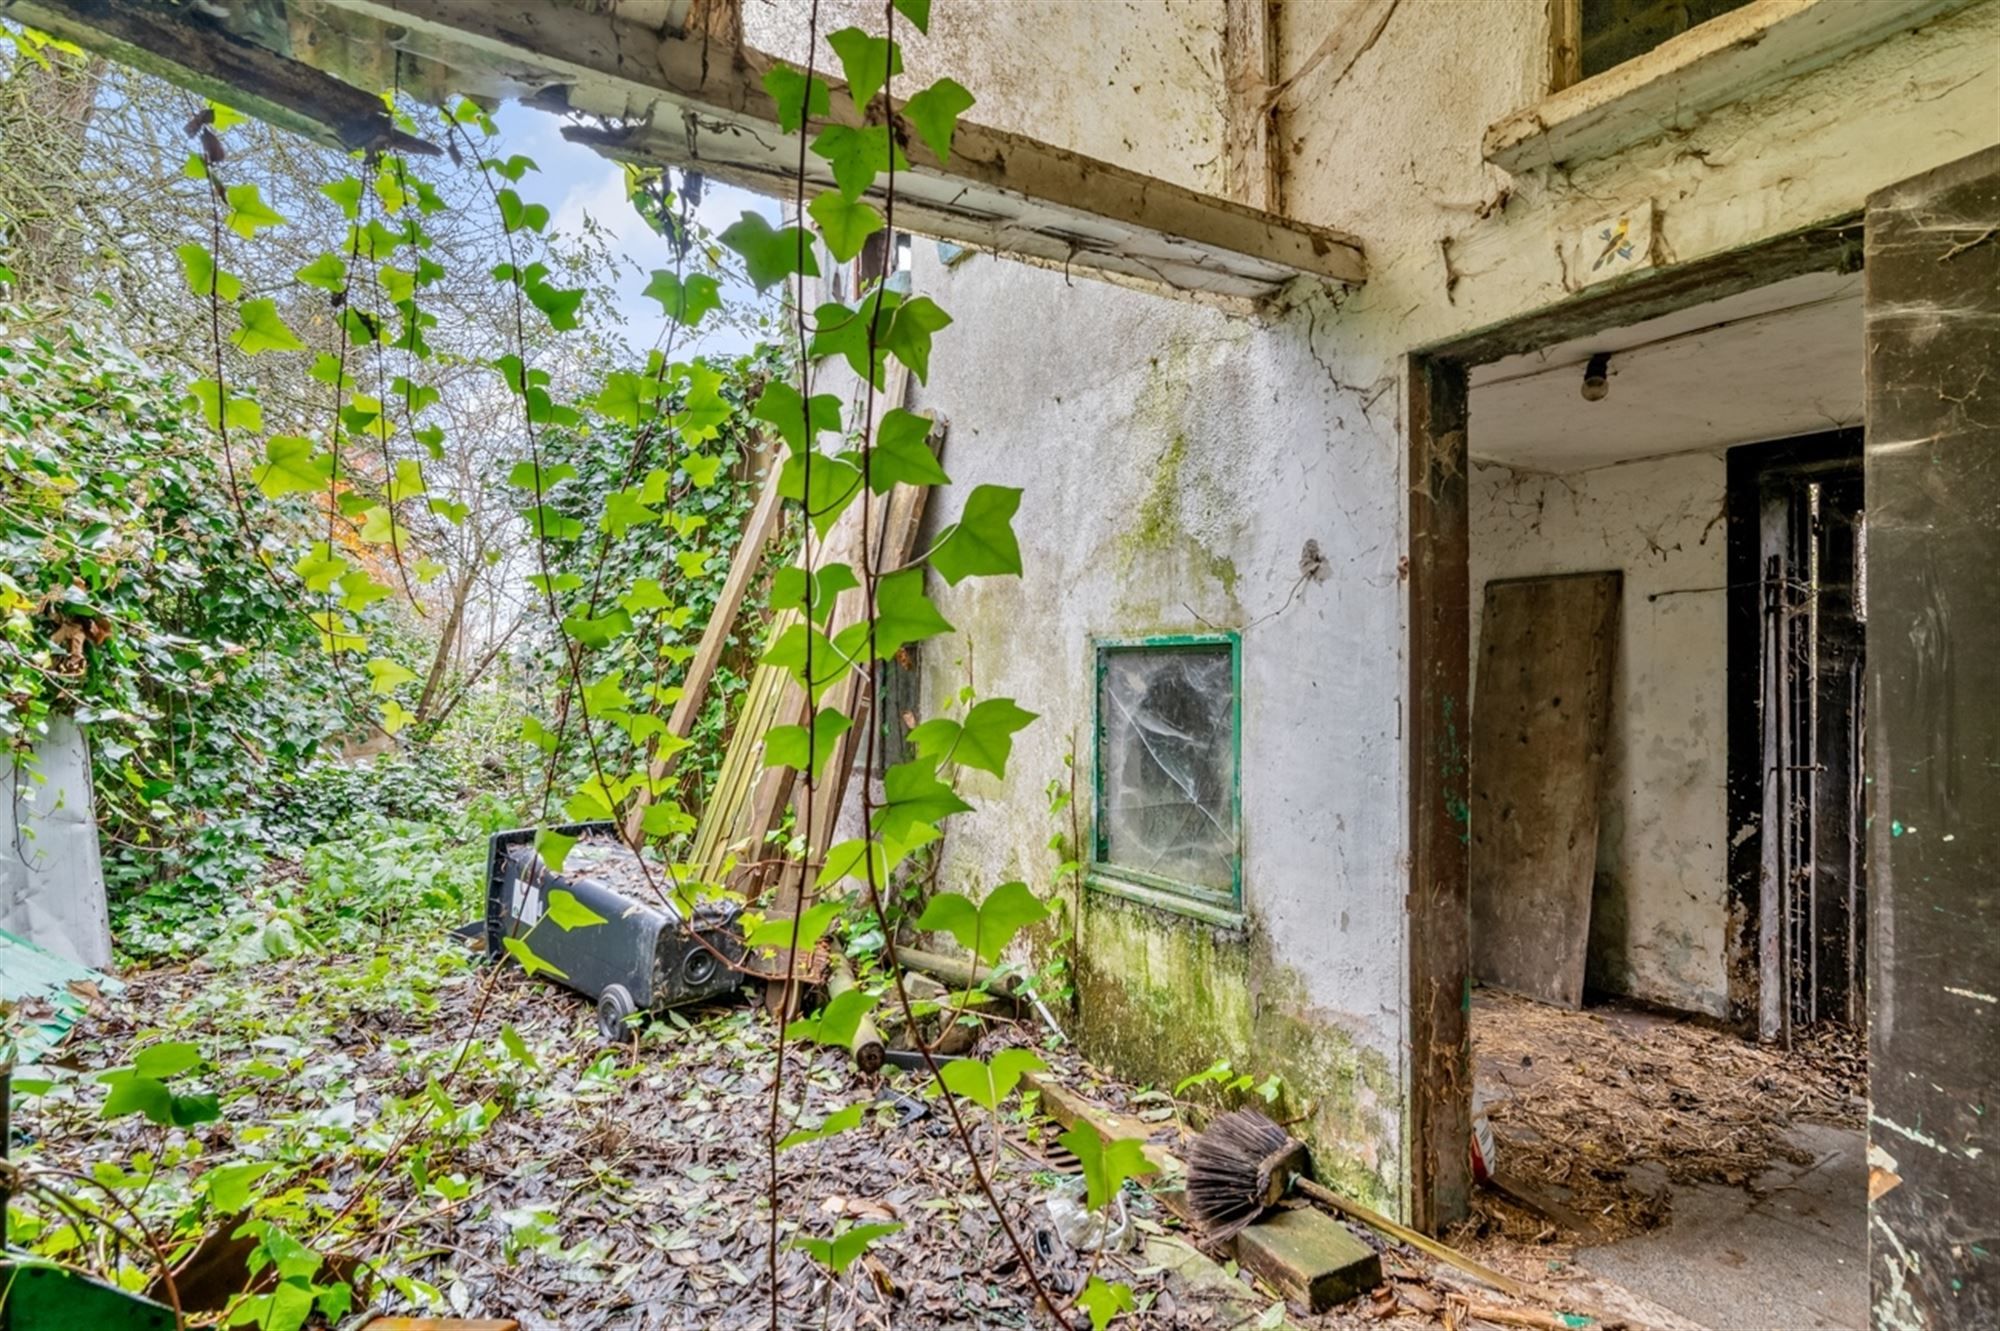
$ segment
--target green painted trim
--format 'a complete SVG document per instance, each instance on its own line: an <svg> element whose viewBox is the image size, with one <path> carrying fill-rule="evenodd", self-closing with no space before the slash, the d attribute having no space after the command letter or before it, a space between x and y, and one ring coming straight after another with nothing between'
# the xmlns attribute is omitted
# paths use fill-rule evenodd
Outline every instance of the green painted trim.
<svg viewBox="0 0 2000 1331"><path fill-rule="evenodd" d="M1089 886L1163 909L1175 910L1228 927L1242 927L1243 886L1242 753L1243 686L1241 637L1236 631L1136 637L1093 637L1094 684L1092 692L1090 850L1086 882ZM1099 816L1105 800L1101 752L1103 719L1101 705L1107 655L1124 650L1163 650L1226 647L1230 652L1232 687L1232 742L1234 750L1230 802L1237 843L1231 859L1232 881L1228 891L1184 883L1112 864L1105 858L1107 833Z"/></svg>

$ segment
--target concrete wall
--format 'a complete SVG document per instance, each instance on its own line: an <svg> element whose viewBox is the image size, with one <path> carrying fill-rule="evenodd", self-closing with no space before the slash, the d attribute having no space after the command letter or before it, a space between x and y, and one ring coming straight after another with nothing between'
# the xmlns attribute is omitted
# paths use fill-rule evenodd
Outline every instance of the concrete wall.
<svg viewBox="0 0 2000 1331"><path fill-rule="evenodd" d="M1625 576L1601 819L1586 982L1596 989L1720 1016L1726 1008L1726 592L1723 457L1716 453L1693 453L1552 476L1478 464L1472 470L1470 512L1475 664L1482 588L1490 579L1614 569Z"/></svg>
<svg viewBox="0 0 2000 1331"><path fill-rule="evenodd" d="M1696 259L1856 213L1870 191L2000 138L2000 0L1989 0L1610 156L1510 175L1481 158L1487 125L1537 100L1547 77L1546 6L1533 0L1404 3L1356 60L1328 60L1280 106L1284 211L1354 233L1366 247L1371 277L1359 290L1330 292L1302 282L1274 309L1242 317L978 257L945 273L924 248L915 281L959 320L939 337L923 401L952 418L951 487L932 511L947 520L973 482L1020 484L1026 577L935 590L961 635L926 651L929 702L968 682L1044 714L1018 741L1012 777L974 791L983 806L951 827L944 873L948 885L975 891L1015 876L1046 889L1054 866L1043 786L1088 752L1091 635L1234 627L1244 632L1245 929L1234 932L1093 895L1080 914L1084 1048L1127 1074L1170 1081L1226 1055L1255 1072L1280 1071L1320 1113L1311 1125L1321 1165L1396 1208L1403 1202L1407 930L1406 600L1398 564L1408 547L1402 373L1409 351L1560 303L1582 284L1565 253L1602 220L1638 206L1656 210L1659 265ZM940 3L933 42L912 49L912 81L946 69L982 99L972 115L1204 189L1220 179L1219 2L1021 5ZM1680 784L1659 821L1625 808L1613 863L1646 865L1646 881L1701 883L1682 906L1625 913L1625 958L1634 991L1719 1002L1720 921L1701 894L1720 884L1720 848L1691 850L1721 781L1698 774ZM1279 73L1296 70L1331 32L1377 0L1279 6ZM1662 661L1692 620L1722 612L1698 599L1674 598L1633 617L1631 661ZM1721 557L1701 499L1670 523L1684 550L1628 570L1677 579L1681 561ZM1619 545L1615 500L1561 519ZM1661 729L1660 761L1685 775L1697 745L1685 728ZM1329 556L1332 577L1292 592L1306 538ZM1628 676L1624 695L1691 687L1692 674ZM1721 730L1720 679L1699 708Z"/></svg>

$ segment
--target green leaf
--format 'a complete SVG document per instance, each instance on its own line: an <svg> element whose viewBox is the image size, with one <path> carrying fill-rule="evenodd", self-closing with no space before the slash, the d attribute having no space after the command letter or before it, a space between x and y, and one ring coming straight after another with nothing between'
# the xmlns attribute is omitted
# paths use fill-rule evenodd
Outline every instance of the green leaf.
<svg viewBox="0 0 2000 1331"><path fill-rule="evenodd" d="M392 594L391 589L375 579L366 570L356 569L342 575L337 582L342 591L341 604L347 610L357 614L375 602L388 598Z"/></svg>
<svg viewBox="0 0 2000 1331"><path fill-rule="evenodd" d="M656 523L659 518L658 512L648 507L640 499L638 486L623 490L613 491L606 496L605 509L600 522L602 529L615 537L622 537L632 526Z"/></svg>
<svg viewBox="0 0 2000 1331"><path fill-rule="evenodd" d="M844 1049L851 1045L862 1018L875 1008L880 1000L859 988L848 990L832 998L813 1016L795 1020L786 1027L786 1037Z"/></svg>
<svg viewBox="0 0 2000 1331"><path fill-rule="evenodd" d="M931 5L931 0L892 0L895 9L911 22L920 33L928 33Z"/></svg>
<svg viewBox="0 0 2000 1331"><path fill-rule="evenodd" d="M569 463L545 464L538 468L532 459L515 463L508 474L508 484L521 489L546 493L565 481L575 478L578 474L577 469Z"/></svg>
<svg viewBox="0 0 2000 1331"><path fill-rule="evenodd" d="M625 609L634 615L671 608L672 602L656 579L641 576L635 578L631 589L621 598L620 603Z"/></svg>
<svg viewBox="0 0 2000 1331"><path fill-rule="evenodd" d="M1093 1274L1076 1300L1077 1306L1083 1309L1090 1318L1092 1331L1104 1331L1111 1321L1121 1313L1134 1311L1136 1307L1135 1297L1129 1285L1122 1282L1108 1282Z"/></svg>
<svg viewBox="0 0 2000 1331"><path fill-rule="evenodd" d="M899 408L894 408L885 413L878 426L875 441L867 453L867 479L870 489L877 494L885 494L899 484L925 486L949 484L949 480L928 440L935 424L931 418ZM862 456L858 453L849 453L842 456L859 467Z"/></svg>
<svg viewBox="0 0 2000 1331"><path fill-rule="evenodd" d="M873 830L885 839L909 840L919 826L935 827L942 819L952 814L969 811L972 806L958 798L949 785L938 779L930 764L922 759L890 766L884 778L885 799L876 812Z"/></svg>
<svg viewBox="0 0 2000 1331"><path fill-rule="evenodd" d="M952 631L952 627L924 592L924 570L912 567L888 575L877 581L872 640L869 632L872 622L864 619L847 627L834 640L835 647L849 657L862 658L872 649L874 660L891 658L904 645Z"/></svg>
<svg viewBox="0 0 2000 1331"><path fill-rule="evenodd" d="M189 385L189 400L197 406L209 428L239 429L255 433L263 429L261 407L253 399L230 395L224 403L221 399L219 386L214 379L199 379Z"/></svg>
<svg viewBox="0 0 2000 1331"><path fill-rule="evenodd" d="M504 937L501 942L507 953L515 958L530 978L537 973L545 973L559 980L566 980L570 977L559 968L547 962L535 953L525 940L515 937Z"/></svg>
<svg viewBox="0 0 2000 1331"><path fill-rule="evenodd" d="M169 1118L172 1126L187 1127L218 1120L221 1116L219 1096L214 1093L183 1094L170 1095L169 1108Z"/></svg>
<svg viewBox="0 0 2000 1331"><path fill-rule="evenodd" d="M820 132L811 145L813 153L827 161L841 193L850 200L860 198L891 165L898 174L907 172L910 164L901 149L894 145L887 126L880 125L857 128L833 124Z"/></svg>
<svg viewBox="0 0 2000 1331"><path fill-rule="evenodd" d="M338 205L347 221L358 220L363 190L362 182L356 177L350 176L320 186L320 192Z"/></svg>
<svg viewBox="0 0 2000 1331"><path fill-rule="evenodd" d="M795 921L789 917L767 918L748 933L745 941L747 947L775 950L791 948L802 953L816 947L846 904L842 898L817 902Z"/></svg>
<svg viewBox="0 0 2000 1331"><path fill-rule="evenodd" d="M752 410L752 418L770 423L795 454L809 446L807 438L809 430L815 443L819 433L840 430L840 406L838 398L830 394L815 394L809 401L790 383L782 379L773 379L766 386Z"/></svg>
<svg viewBox="0 0 2000 1331"><path fill-rule="evenodd" d="M259 230L281 225L288 220L272 209L262 200L258 186L253 182L228 187L225 193L228 206L226 221L231 230L245 239L253 239Z"/></svg>
<svg viewBox="0 0 2000 1331"><path fill-rule="evenodd" d="M506 1023L502 1025L501 1038L503 1046L514 1060L532 1071L540 1071L539 1061L512 1023Z"/></svg>
<svg viewBox="0 0 2000 1331"><path fill-rule="evenodd" d="M798 1129L786 1135L778 1144L778 1150L782 1151L810 1142L824 1140L859 1126L864 1107L858 1103L835 1111L824 1118L818 1127L811 1129Z"/></svg>
<svg viewBox="0 0 2000 1331"><path fill-rule="evenodd" d="M980 702L968 712L950 749L950 759L960 765L1004 777L1006 765L1011 753L1012 736L1036 719L1036 714L1021 708L1011 699L996 698Z"/></svg>
<svg viewBox="0 0 2000 1331"><path fill-rule="evenodd" d="M331 455L315 455L312 442L298 436L276 435L268 439L265 446L266 461L252 470L252 480L267 498L275 499L295 493L324 491L333 472Z"/></svg>
<svg viewBox="0 0 2000 1331"><path fill-rule="evenodd" d="M767 734L763 754L763 767L786 766L802 772L806 771L809 759L808 744L810 740L813 769L808 776L809 782L821 779L828 761L836 750L836 741L853 725L852 718L834 708L822 708L814 718L810 734L804 725L773 726Z"/></svg>
<svg viewBox="0 0 2000 1331"><path fill-rule="evenodd" d="M547 918L565 931L608 923L607 918L580 902L571 891L563 889L553 889L547 893Z"/></svg>
<svg viewBox="0 0 2000 1331"><path fill-rule="evenodd" d="M853 669L853 663L836 651L832 643L823 633L803 623L793 623L765 651L760 662L783 669L808 690L811 702L816 706L827 690ZM806 678L809 643L812 679Z"/></svg>
<svg viewBox="0 0 2000 1331"><path fill-rule="evenodd" d="M861 111L875 97L891 74L902 72L901 52L888 37L874 37L857 27L850 26L828 35L827 40L840 60L855 107Z"/></svg>
<svg viewBox="0 0 2000 1331"><path fill-rule="evenodd" d="M377 278L391 304L399 305L414 298L415 288L415 278L412 272L396 267L384 265L377 270Z"/></svg>
<svg viewBox="0 0 2000 1331"><path fill-rule="evenodd" d="M878 336L878 346L901 361L920 382L927 382L928 362L933 334L952 324L951 317L928 297L920 296L900 303L886 336Z"/></svg>
<svg viewBox="0 0 2000 1331"><path fill-rule="evenodd" d="M860 472L850 462L813 452L809 477L805 462L806 452L800 451L787 456L778 478L781 498L801 502L819 538L824 539L846 508L861 493Z"/></svg>
<svg viewBox="0 0 2000 1331"><path fill-rule="evenodd" d="M170 1126L172 1122L172 1094L163 1083L155 1079L133 1075L122 1077L114 1082L100 1111L100 1118L113 1119L139 1112L149 1121L162 1126Z"/></svg>
<svg viewBox="0 0 2000 1331"><path fill-rule="evenodd" d="M295 277L301 282L331 292L338 292L347 285L347 268L343 260L331 253L325 253L308 264L296 270Z"/></svg>
<svg viewBox="0 0 2000 1331"><path fill-rule="evenodd" d="M697 455L690 455L683 458L681 466L695 487L705 489L713 485L724 459L718 456Z"/></svg>
<svg viewBox="0 0 2000 1331"><path fill-rule="evenodd" d="M225 1216L234 1215L248 1207L251 1196L251 1185L277 1167L276 1162L251 1161L220 1165L203 1174L198 1185L206 1193L215 1212Z"/></svg>
<svg viewBox="0 0 2000 1331"><path fill-rule="evenodd" d="M830 114L829 90L826 84L816 76L810 78L801 71L786 65L776 65L762 79L763 87L776 105L778 123L781 133L788 135L798 132L808 118L823 118Z"/></svg>
<svg viewBox="0 0 2000 1331"><path fill-rule="evenodd" d="M852 568L844 563L833 563L814 570L809 582L806 571L792 564L780 569L773 579L770 605L774 610L797 609L804 613L809 589L812 604L811 619L823 627L827 624L841 594L860 585Z"/></svg>
<svg viewBox="0 0 2000 1331"><path fill-rule="evenodd" d="M565 617L562 622L563 629L585 647L599 649L607 647L616 639L632 630L633 624L630 614L621 607L596 616L578 614Z"/></svg>
<svg viewBox="0 0 2000 1331"><path fill-rule="evenodd" d="M1156 1172L1158 1167L1144 1155L1144 1141L1137 1138L1120 1138L1106 1142L1089 1122L1079 1120L1074 1127L1057 1138L1081 1163L1086 1181L1087 1209L1094 1211L1101 1210L1129 1179Z"/></svg>
<svg viewBox="0 0 2000 1331"><path fill-rule="evenodd" d="M857 377L870 377L878 390L885 386L884 373L888 352L880 343L889 331L900 296L879 288L865 299L858 309L835 303L822 304L814 312L814 333L808 350L813 359L836 354L844 356ZM877 345L871 347L868 332L871 320L877 333Z"/></svg>
<svg viewBox="0 0 2000 1331"><path fill-rule="evenodd" d="M300 576L308 590L315 593L324 593L331 589L338 577L350 567L347 559L331 552L326 541L319 541L313 546L310 552L294 565L294 571Z"/></svg>
<svg viewBox="0 0 2000 1331"><path fill-rule="evenodd" d="M379 657L369 660L364 666L370 678L371 691L379 695L391 694L401 685L415 681L418 677L416 673L394 660Z"/></svg>
<svg viewBox="0 0 2000 1331"><path fill-rule="evenodd" d="M931 553L929 562L948 583L954 586L969 577L1022 573L1020 550L1011 525L1023 492L1018 488L982 484L973 490L957 523L947 529Z"/></svg>
<svg viewBox="0 0 2000 1331"><path fill-rule="evenodd" d="M997 887L976 905L962 894L947 892L933 895L917 925L921 931L947 931L982 962L993 965L1022 928L1047 918L1050 910L1021 882L1010 882Z"/></svg>
<svg viewBox="0 0 2000 1331"><path fill-rule="evenodd" d="M964 87L946 76L908 100L903 109L904 116L941 164L949 160L953 134L959 117L974 104L975 99Z"/></svg>
<svg viewBox="0 0 2000 1331"><path fill-rule="evenodd" d="M240 294L242 286L240 277L220 271L206 246L193 242L181 245L177 251L192 294L206 299L212 294L224 300L234 301Z"/></svg>
<svg viewBox="0 0 2000 1331"><path fill-rule="evenodd" d="M584 288L562 289L547 283L534 283L527 288L527 294L531 303L547 317L553 329L560 331L569 331L580 327L579 310L586 293Z"/></svg>
<svg viewBox="0 0 2000 1331"><path fill-rule="evenodd" d="M548 208L541 204L524 204L517 192L511 189L501 189L497 195L504 231L510 234L523 229L539 233L547 225L550 216Z"/></svg>
<svg viewBox="0 0 2000 1331"><path fill-rule="evenodd" d="M860 253L867 238L884 228L882 214L865 201L851 200L835 190L816 196L807 209L818 226L834 259L846 263Z"/></svg>
<svg viewBox="0 0 2000 1331"><path fill-rule="evenodd" d="M791 1240L793 1246L805 1252L837 1277L863 1255L877 1238L900 1231L904 1227L899 1221L858 1225L828 1240L802 1236Z"/></svg>
<svg viewBox="0 0 2000 1331"><path fill-rule="evenodd" d="M194 1042L178 1041L153 1043L137 1051L133 1058L131 1070L134 1075L163 1081L195 1069L203 1062L198 1046Z"/></svg>
<svg viewBox="0 0 2000 1331"><path fill-rule="evenodd" d="M794 226L775 230L761 214L746 210L738 221L722 231L718 237L723 244L742 258L752 285L761 292L793 275L820 277L810 236L803 227Z"/></svg>
<svg viewBox="0 0 2000 1331"><path fill-rule="evenodd" d="M642 294L659 302L666 318L689 328L697 326L707 312L721 308L718 282L714 277L704 274L691 274L684 279L667 270L655 270L648 285Z"/></svg>
<svg viewBox="0 0 2000 1331"><path fill-rule="evenodd" d="M996 1052L988 1062L972 1058L963 1058L941 1064L938 1074L945 1086L954 1094L971 1100L992 1112L997 1112L999 1105L1013 1091L1026 1071L1046 1070L1048 1065L1031 1049L1009 1048Z"/></svg>
<svg viewBox="0 0 2000 1331"><path fill-rule="evenodd" d="M374 544L387 544L400 548L406 546L410 540L409 528L397 519L390 508L379 505L367 508L357 534L363 542Z"/></svg>
<svg viewBox="0 0 2000 1331"><path fill-rule="evenodd" d="M232 339L233 344L246 354L253 355L268 351L298 351L306 349L305 345L280 318L272 299L257 299L243 302L238 311L239 327Z"/></svg>
<svg viewBox="0 0 2000 1331"><path fill-rule="evenodd" d="M561 833L549 828L538 829L535 841L536 854L551 872L561 872L568 854L577 842L577 837Z"/></svg>
<svg viewBox="0 0 2000 1331"><path fill-rule="evenodd" d="M212 115L211 126L215 133L220 134L248 121L249 117L235 109L210 99L206 104Z"/></svg>

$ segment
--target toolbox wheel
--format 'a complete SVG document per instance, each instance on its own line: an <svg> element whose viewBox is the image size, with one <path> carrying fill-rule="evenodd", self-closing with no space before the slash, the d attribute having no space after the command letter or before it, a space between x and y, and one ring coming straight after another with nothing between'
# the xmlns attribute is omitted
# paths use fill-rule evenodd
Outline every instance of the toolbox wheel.
<svg viewBox="0 0 2000 1331"><path fill-rule="evenodd" d="M607 1043L620 1044L630 1038L631 1030L627 1020L638 1010L629 991L621 985L614 984L606 987L597 1001L597 1020L600 1034Z"/></svg>

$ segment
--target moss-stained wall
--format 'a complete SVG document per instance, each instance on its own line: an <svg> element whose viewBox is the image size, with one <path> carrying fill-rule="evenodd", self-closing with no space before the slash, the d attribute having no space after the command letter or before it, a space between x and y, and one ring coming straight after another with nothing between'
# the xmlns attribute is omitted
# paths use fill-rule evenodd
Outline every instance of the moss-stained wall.
<svg viewBox="0 0 2000 1331"><path fill-rule="evenodd" d="M1296 972L1273 959L1268 943L1252 930L1231 930L1094 891L1086 891L1079 937L1077 1038L1092 1056L1130 1077L1169 1087L1223 1059L1258 1082L1275 1073L1283 1079L1283 1093L1273 1112L1278 1118L1304 1117L1293 1129L1314 1147L1315 1170L1322 1179L1373 1205L1391 1210L1397 1206L1401 1104L1395 1071L1382 1053L1358 1047L1335 1015L1315 1010Z"/></svg>

